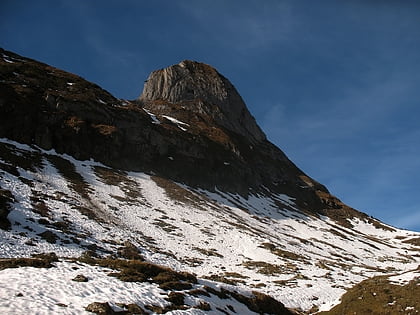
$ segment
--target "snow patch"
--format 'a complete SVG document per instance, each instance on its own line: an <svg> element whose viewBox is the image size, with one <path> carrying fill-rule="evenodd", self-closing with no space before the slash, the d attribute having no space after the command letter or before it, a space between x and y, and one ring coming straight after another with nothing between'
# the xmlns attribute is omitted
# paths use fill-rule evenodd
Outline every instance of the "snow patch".
<svg viewBox="0 0 420 315"><path fill-rule="evenodd" d="M189 124L182 122L172 117L166 115L162 115L162 117L168 120L177 125L177 127L183 131L184 131L188 130L184 127L189 127Z"/></svg>
<svg viewBox="0 0 420 315"><path fill-rule="evenodd" d="M157 117L155 116L157 115L155 115L149 111L143 108L144 111L149 115L152 120L152 123L156 124L160 124L161 123Z"/></svg>

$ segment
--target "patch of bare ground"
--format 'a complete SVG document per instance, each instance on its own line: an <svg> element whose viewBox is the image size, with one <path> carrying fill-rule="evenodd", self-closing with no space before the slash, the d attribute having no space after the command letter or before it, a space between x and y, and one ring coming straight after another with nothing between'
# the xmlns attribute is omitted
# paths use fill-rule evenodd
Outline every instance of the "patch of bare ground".
<svg viewBox="0 0 420 315"><path fill-rule="evenodd" d="M395 262L407 264L408 263L415 261L411 256L412 255L408 255L400 253L398 257L386 256L384 256L378 257L378 261L383 262Z"/></svg>
<svg viewBox="0 0 420 315"><path fill-rule="evenodd" d="M175 234L179 236L182 236L182 233L174 233L178 230L180 230L180 228L161 219L156 219L150 223L152 224L159 227L163 230L168 233Z"/></svg>
<svg viewBox="0 0 420 315"><path fill-rule="evenodd" d="M13 145L0 142L0 159L6 163L5 165L9 165L9 170L16 176L20 175L14 166L17 166L23 169L28 171L35 172L43 166L43 161L42 156L39 152L22 150L17 148Z"/></svg>
<svg viewBox="0 0 420 315"><path fill-rule="evenodd" d="M411 315L418 314L420 310L420 279L411 280L407 285L399 285L391 283L385 276L378 276L363 281L347 291L341 298L341 303L329 311L318 314L333 315L367 314L378 315L385 315L402 314Z"/></svg>
<svg viewBox="0 0 420 315"><path fill-rule="evenodd" d="M82 214L86 216L90 219L94 220L98 222L104 222L104 219L98 216L98 209L93 205L89 194L92 190L88 183L84 179L76 170L75 165L70 161L58 156L54 155L45 155L48 160L67 181L69 187L79 195L86 204L74 204L73 208L77 210Z"/></svg>
<svg viewBox="0 0 420 315"><path fill-rule="evenodd" d="M48 254L37 254L30 258L4 258L0 259L0 270L11 268L26 267L45 268L49 268L53 267L53 262L57 262L58 258L55 253L50 253Z"/></svg>
<svg viewBox="0 0 420 315"><path fill-rule="evenodd" d="M397 230L393 228L385 225L383 224L378 220L374 218L370 217L369 216L366 220L368 223L372 224L375 228L382 229L386 231L394 232Z"/></svg>
<svg viewBox="0 0 420 315"><path fill-rule="evenodd" d="M171 199L182 204L192 205L200 209L205 210L207 205L207 200L203 199L203 196L199 196L184 188L170 180L161 177L155 176L151 176L151 178L160 188L164 189L167 196Z"/></svg>
<svg viewBox="0 0 420 315"><path fill-rule="evenodd" d="M116 303L116 305L125 310L119 311L114 311L110 304L106 302L94 302L85 307L85 309L88 312L94 313L100 315L135 315L133 314L140 315L145 315L150 313L146 311L143 308L138 305L134 303L130 304Z"/></svg>
<svg viewBox="0 0 420 315"><path fill-rule="evenodd" d="M245 279L249 278L249 277L236 272L225 272L224 275L226 277L230 277L234 278Z"/></svg>
<svg viewBox="0 0 420 315"><path fill-rule="evenodd" d="M243 280L245 279L249 279L249 277L236 272L226 272L220 275L214 275L206 276L203 278L218 282L220 282L232 285L244 284L247 283Z"/></svg>
<svg viewBox="0 0 420 315"><path fill-rule="evenodd" d="M108 274L123 281L134 282L148 282L158 284L160 288L168 292L166 300L170 303L165 306L149 305L145 305L143 311L150 311L154 313L161 314L176 310L186 310L192 308L208 311L212 309L211 304L200 299L195 305L189 306L184 304L186 296L193 296L197 297L202 296L210 297L214 295L222 299L234 299L247 306L250 310L260 314L281 314L288 315L293 313L286 308L280 302L269 296L259 292L253 292L248 297L237 292L221 288L220 290L206 286L199 288L193 286L198 284L196 277L190 273L182 272L178 272L166 267L143 261L137 260L129 260L110 258L99 258L85 255L77 260L89 264L109 268L115 271ZM103 307L109 311L107 305L89 305L89 311L99 314L108 314L97 311ZM144 314L140 312L129 311L128 305L122 304L116 304L127 310L120 314ZM242 278L246 278L238 273L225 274L231 277ZM133 304L133 310L138 310Z"/></svg>
<svg viewBox="0 0 420 315"><path fill-rule="evenodd" d="M327 270L332 271L336 268L340 268L340 270L351 270L352 266L343 262L337 261L339 260L335 260L321 259L323 260L318 260L315 265L320 268Z"/></svg>
<svg viewBox="0 0 420 315"><path fill-rule="evenodd" d="M45 231L36 235L40 236L43 239L49 243L54 244L56 243L59 238L58 235L53 232L49 230L47 230Z"/></svg>
<svg viewBox="0 0 420 315"><path fill-rule="evenodd" d="M236 217L237 221L227 220L222 219L221 221L227 224L228 226L232 226L251 235L257 235L259 236L267 234L265 233L267 232L260 229L259 230L256 226L252 227L251 227L245 222L240 218Z"/></svg>
<svg viewBox="0 0 420 315"><path fill-rule="evenodd" d="M190 289L193 284L197 283L197 280L195 276L189 273L183 272L178 272L166 267L143 261L130 259L131 260L118 259L110 257L108 258L99 258L83 255L85 256L79 258L79 261L94 265L105 267L116 270L108 275L118 278L122 281L131 282L146 282L156 283L163 289L170 289L181 290Z"/></svg>
<svg viewBox="0 0 420 315"><path fill-rule="evenodd" d="M190 294L196 296L200 296L200 295L209 297L212 295L214 295L221 299L226 299L233 298L239 302L247 306L249 310L250 310L259 314L291 315L295 314L284 306L282 303L267 295L261 292L253 291L251 295L246 296L234 291L230 291L222 287L220 290L207 286L205 286L201 289L195 289L188 292ZM220 308L219 311L223 311ZM226 311L222 312L226 314Z"/></svg>
<svg viewBox="0 0 420 315"><path fill-rule="evenodd" d="M396 248L395 246L391 245L392 244L386 242L371 235L365 235L365 237L371 241L375 242L388 247L392 248Z"/></svg>
<svg viewBox="0 0 420 315"><path fill-rule="evenodd" d="M34 190L32 190L32 195L30 198L32 206L32 210L36 213L43 217L47 217L46 218L50 217L50 210L47 205L45 201L46 199L47 201L47 196L38 192Z"/></svg>
<svg viewBox="0 0 420 315"><path fill-rule="evenodd" d="M256 269L258 273L260 273L266 275L277 275L282 274L285 270L283 266L277 265L276 265L262 261L247 261L242 263L243 266L249 269Z"/></svg>
<svg viewBox="0 0 420 315"><path fill-rule="evenodd" d="M348 235L353 237L357 237L357 234L356 234L352 232L347 229L344 228L337 225L334 225L328 222L325 223L333 228L331 229L334 229L342 232L343 234ZM360 234L359 232L358 234Z"/></svg>
<svg viewBox="0 0 420 315"><path fill-rule="evenodd" d="M265 248L271 251L271 252L277 256L287 259L295 261L298 260L302 261L306 261L307 259L306 257L289 251L284 250L271 243L262 243L260 247Z"/></svg>
<svg viewBox="0 0 420 315"><path fill-rule="evenodd" d="M419 246L420 248L420 237L416 238L413 238L402 241L404 243L410 244L412 245Z"/></svg>
<svg viewBox="0 0 420 315"><path fill-rule="evenodd" d="M111 196L120 201L129 202L141 202L144 204L148 204L142 194L141 188L137 182L133 180L128 177L126 172L114 169L112 169L100 166L94 166L93 170L96 176L101 179L101 181L108 185L115 186L119 187L124 193L126 197Z"/></svg>
<svg viewBox="0 0 420 315"><path fill-rule="evenodd" d="M68 160L58 156L54 155L45 155L48 160L67 181L70 187L82 197L90 200L89 195L91 189L88 184L81 175L77 172L74 164Z"/></svg>
<svg viewBox="0 0 420 315"><path fill-rule="evenodd" d="M192 249L204 255L208 256L212 256L216 257L223 258L223 255L219 254L216 249L206 249L197 247L193 247Z"/></svg>
<svg viewBox="0 0 420 315"><path fill-rule="evenodd" d="M310 240L314 242L313 243L317 244L318 243L323 244L327 246L331 247L337 250L342 250L341 248L337 246L322 240L311 237Z"/></svg>
<svg viewBox="0 0 420 315"><path fill-rule="evenodd" d="M239 294L235 292L231 292L232 297L238 301L246 305L250 310L260 314L265 314L263 313L270 314L285 315L294 314L285 307L282 303L267 295L259 292L254 291L253 296L249 297Z"/></svg>
<svg viewBox="0 0 420 315"><path fill-rule="evenodd" d="M117 255L122 258L133 260L139 260L143 261L144 259L139 250L135 245L128 241L127 240L124 244L117 249Z"/></svg>
<svg viewBox="0 0 420 315"><path fill-rule="evenodd" d="M178 260L192 267L202 266L201 265L205 262L203 261L205 260L194 257L187 257L179 258L178 256Z"/></svg>
<svg viewBox="0 0 420 315"><path fill-rule="evenodd" d="M332 229L327 230L331 233L337 236L346 240L350 240L349 239L347 236L342 233L341 233L335 229L334 229L330 228Z"/></svg>
<svg viewBox="0 0 420 315"><path fill-rule="evenodd" d="M236 285L243 284L247 283L244 280L228 278L222 275L207 275L209 276L205 276L202 278L217 282L224 283L231 285Z"/></svg>
<svg viewBox="0 0 420 315"><path fill-rule="evenodd" d="M208 227L203 227L205 228L201 228L200 231L207 236L211 238L213 238L217 236L215 233L211 232L210 228Z"/></svg>

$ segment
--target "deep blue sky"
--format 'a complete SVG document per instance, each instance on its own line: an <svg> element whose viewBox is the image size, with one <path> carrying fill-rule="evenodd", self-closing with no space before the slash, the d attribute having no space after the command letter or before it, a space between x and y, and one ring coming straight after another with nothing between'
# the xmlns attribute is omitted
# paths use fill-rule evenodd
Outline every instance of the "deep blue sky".
<svg viewBox="0 0 420 315"><path fill-rule="evenodd" d="M90 0L2 0L0 4L0 46L4 48L77 74L100 85L119 98L134 99L141 93L143 84L149 72L190 58L213 65L235 85L270 140L279 146L302 170L328 187L331 192L348 204L395 226L420 231L420 158L420 0L348 0L344 1L282 0L178 0L104 0L100 1Z"/></svg>

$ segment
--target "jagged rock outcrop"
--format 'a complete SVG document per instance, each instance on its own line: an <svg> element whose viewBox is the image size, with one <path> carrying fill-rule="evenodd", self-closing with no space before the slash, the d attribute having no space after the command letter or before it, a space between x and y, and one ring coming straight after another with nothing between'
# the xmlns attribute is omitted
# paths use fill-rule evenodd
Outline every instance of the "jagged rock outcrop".
<svg viewBox="0 0 420 315"><path fill-rule="evenodd" d="M306 175L293 164L281 150L267 140L233 86L214 69L206 65L188 61L151 74L140 99L142 104L118 99L99 87L77 76L4 50L0 48L0 136L20 142L71 155L80 160L93 159L115 168L145 172L187 184L189 186L211 190L218 189L246 196L250 193L283 193L296 199L296 204L305 211L321 213L339 218L359 214L330 195L325 187Z"/></svg>
<svg viewBox="0 0 420 315"><path fill-rule="evenodd" d="M192 111L209 116L218 124L229 130L239 134L254 142L264 141L266 137L247 108L242 98L230 81L220 74L217 70L206 64L187 60L180 63L151 73L144 86L144 90L139 99L147 108L156 109L160 112L165 112L165 104L159 103L157 104L152 101L165 101L171 103L178 103Z"/></svg>

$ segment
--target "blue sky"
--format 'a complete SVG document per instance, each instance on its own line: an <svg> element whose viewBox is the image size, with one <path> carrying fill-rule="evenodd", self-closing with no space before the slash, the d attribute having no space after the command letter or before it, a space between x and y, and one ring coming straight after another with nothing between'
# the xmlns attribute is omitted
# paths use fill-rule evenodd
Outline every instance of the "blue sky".
<svg viewBox="0 0 420 315"><path fill-rule="evenodd" d="M77 74L98 84L119 98L134 99L141 93L143 82L151 71L188 59L196 60L213 65L235 85L270 140L277 145L306 173L327 186L332 193L350 205L395 226L420 231L420 184L417 178L420 174L420 87L420 1L350 0L345 1L281 0L228 1L224 0L117 0L60 0L3 0L0 4L0 46Z"/></svg>

